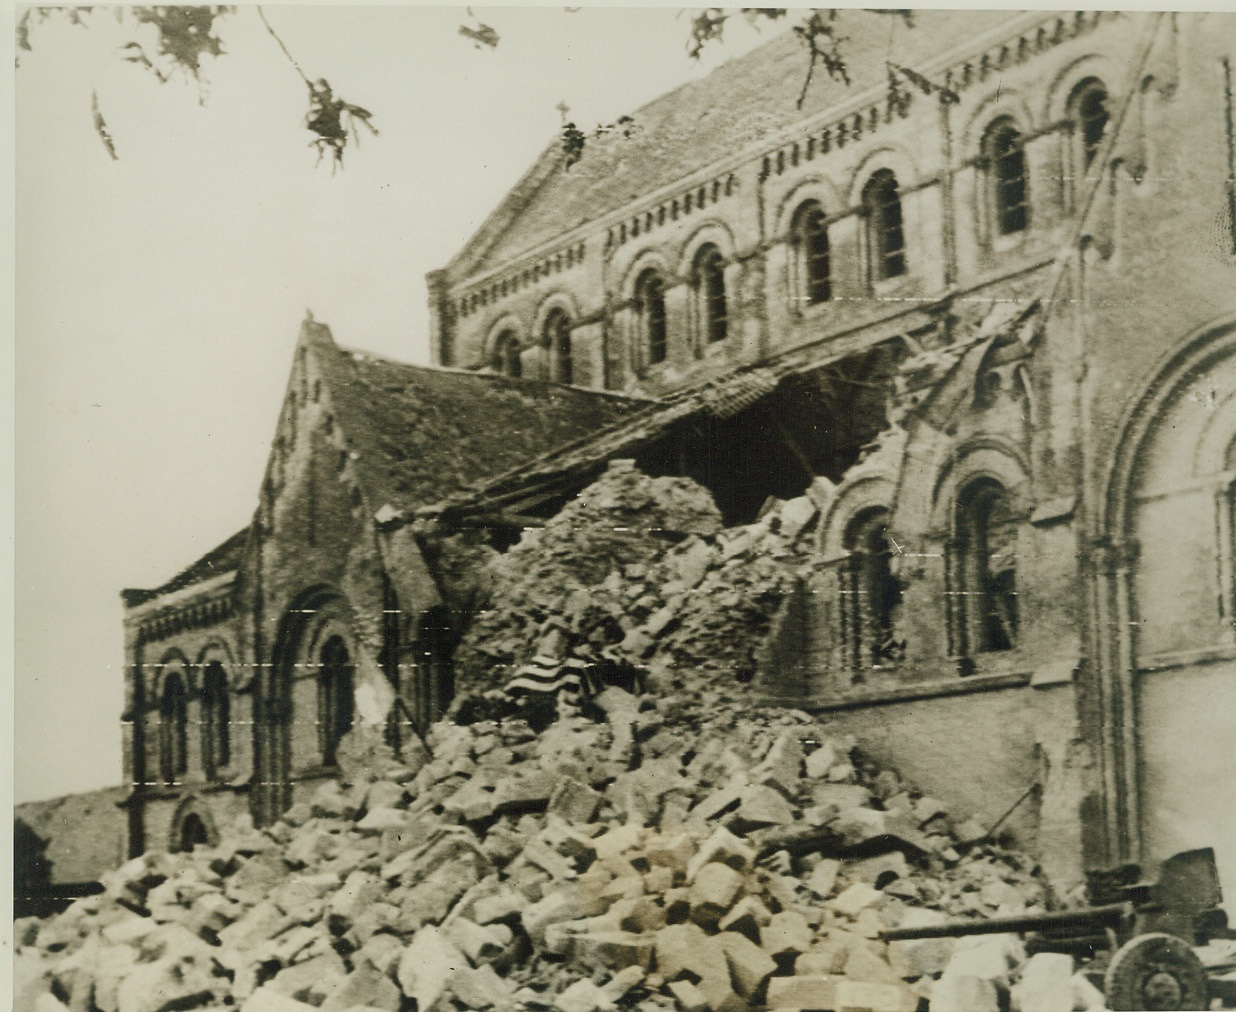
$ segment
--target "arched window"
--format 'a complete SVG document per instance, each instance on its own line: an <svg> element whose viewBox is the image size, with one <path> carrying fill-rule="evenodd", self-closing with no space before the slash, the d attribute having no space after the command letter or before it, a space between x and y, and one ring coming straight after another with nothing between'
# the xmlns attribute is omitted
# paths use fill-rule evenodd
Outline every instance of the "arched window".
<svg viewBox="0 0 1236 1012"><path fill-rule="evenodd" d="M203 767L208 778L214 778L220 769L227 767L230 763L230 703L226 675L221 662L213 661L206 667L203 677L202 700L202 741Z"/></svg>
<svg viewBox="0 0 1236 1012"><path fill-rule="evenodd" d="M544 342L549 350L553 364L553 377L558 383L569 384L573 382L573 371L571 329L571 321L566 312L560 308L555 308L549 313L544 325Z"/></svg>
<svg viewBox="0 0 1236 1012"><path fill-rule="evenodd" d="M958 496L956 529L963 625L963 652L968 654L1011 650L1016 644L1019 621L1016 584L1017 525L1011 510L1008 494L998 482L984 477L966 486Z"/></svg>
<svg viewBox="0 0 1236 1012"><path fill-rule="evenodd" d="M813 200L802 204L796 211L791 233L795 279L794 296L805 304L818 304L831 298L830 257L826 215L819 203Z"/></svg>
<svg viewBox="0 0 1236 1012"><path fill-rule="evenodd" d="M162 775L166 783L173 783L187 772L187 695L184 681L179 674L173 673L166 677L160 702L160 744Z"/></svg>
<svg viewBox="0 0 1236 1012"><path fill-rule="evenodd" d="M988 167L995 231L1002 236L1024 231L1028 224L1028 192L1023 138L1011 119L997 120L989 129L984 142L984 153Z"/></svg>
<svg viewBox="0 0 1236 1012"><path fill-rule="evenodd" d="M1080 148L1082 167L1089 168L1101 144L1110 115L1108 106L1109 98L1106 88L1098 79L1092 78L1083 82L1074 90L1070 105L1071 116L1075 124Z"/></svg>
<svg viewBox="0 0 1236 1012"><path fill-rule="evenodd" d="M727 304L724 274L724 261L720 251L715 245L709 244L701 248L695 259L695 277L702 335L707 343L719 342L726 338L728 331Z"/></svg>
<svg viewBox="0 0 1236 1012"><path fill-rule="evenodd" d="M189 813L181 823L175 849L181 852L191 852L198 846L207 846L210 842L210 834L205 822L197 813Z"/></svg>
<svg viewBox="0 0 1236 1012"><path fill-rule="evenodd" d="M635 289L637 306L640 315L641 333L648 364L657 364L666 361L668 347L664 281L657 271L650 268L642 273L637 281Z"/></svg>
<svg viewBox="0 0 1236 1012"><path fill-rule="evenodd" d="M903 658L905 643L899 636L897 617L902 598L901 584L893 569L893 552L888 534L889 512L880 506L860 513L851 521L846 531L844 544L850 555L849 607L845 610L849 617L849 634L852 639L851 655L857 681L864 670L885 667L898 663Z"/></svg>
<svg viewBox="0 0 1236 1012"><path fill-rule="evenodd" d="M494 370L510 377L519 378L522 374L522 364L520 343L514 331L508 329L503 331L495 341L491 361L491 366Z"/></svg>
<svg viewBox="0 0 1236 1012"><path fill-rule="evenodd" d="M883 280L900 276L906 273L906 257L902 210L896 176L891 170L881 169L874 174L863 189L862 208L865 216L871 275L874 280Z"/></svg>
<svg viewBox="0 0 1236 1012"><path fill-rule="evenodd" d="M337 749L342 738L352 726L354 709L353 669L348 648L342 637L336 635L330 637L319 650L318 701L318 720L319 740L323 764L330 765L337 763Z"/></svg>

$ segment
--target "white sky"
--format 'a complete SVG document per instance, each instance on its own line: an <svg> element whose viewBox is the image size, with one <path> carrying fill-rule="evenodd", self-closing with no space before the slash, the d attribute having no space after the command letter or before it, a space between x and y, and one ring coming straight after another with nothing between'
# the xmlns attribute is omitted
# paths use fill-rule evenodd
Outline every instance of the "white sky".
<svg viewBox="0 0 1236 1012"><path fill-rule="evenodd" d="M701 69L684 56L688 21L670 9L475 9L503 38L497 51L479 51L457 32L463 9L419 7L269 7L266 15L311 78L327 77L342 98L370 109L381 132L347 153L347 169L332 176L307 147L305 88L251 7L220 23L228 55L207 64L208 94L202 107L195 84L163 84L115 54L127 39L108 12L96 13L87 29L55 21L36 26L16 78L17 451L14 796L18 802L121 782L119 715L123 703L120 588L155 586L249 522L300 324L309 306L342 343L417 362L428 361L425 273L446 263L553 137L564 99L580 125L609 121L761 40L740 24ZM121 159L112 162L91 125L93 88Z"/></svg>

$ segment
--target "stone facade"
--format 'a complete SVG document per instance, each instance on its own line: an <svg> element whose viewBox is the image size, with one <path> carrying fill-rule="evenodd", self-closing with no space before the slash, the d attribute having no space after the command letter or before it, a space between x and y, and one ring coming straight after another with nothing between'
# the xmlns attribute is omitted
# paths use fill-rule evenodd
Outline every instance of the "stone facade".
<svg viewBox="0 0 1236 1012"><path fill-rule="evenodd" d="M576 434L619 417L632 403L610 395L516 383L501 378L403 365L337 347L324 325L305 322L252 524L158 589L124 591L127 694L123 726L130 850L183 849L216 839L221 828L247 812L264 824L337 771L345 734L359 726L362 742L380 740L398 749L441 713L453 692L445 643L446 607L413 528L400 522L417 508L485 476L498 473Z"/></svg>
<svg viewBox="0 0 1236 1012"><path fill-rule="evenodd" d="M1160 859L1186 847L1215 846L1228 896L1236 895L1236 765L1228 731L1236 704L1234 477L1236 473L1236 225L1233 221L1235 19L1217 14L918 12L914 29L898 28L896 62L919 75L888 91L888 23L853 35L850 88L813 86L796 108L806 60L790 34L639 110L634 134L591 139L574 165L552 144L458 255L428 279L436 370L399 366L338 349L320 325L306 323L255 518L246 530L157 591L126 591L130 848L192 846L240 811L266 822L336 767L343 732L357 722L397 747L440 713L449 698L452 604L425 518L464 517L501 549L533 512L543 518L617 456L708 484L727 524L752 519L764 498L809 494L821 508L816 554L776 621L755 685L766 697L820 713L921 786L1034 849L1058 885L1078 883L1084 865Z"/></svg>
<svg viewBox="0 0 1236 1012"><path fill-rule="evenodd" d="M663 395L759 368L816 377L875 348L888 352L886 431L815 490L826 503L818 559L784 613L760 681L769 696L826 712L927 789L967 803L988 825L1003 817L1061 882L1077 881L1082 864L1159 859L1186 847L1215 846L1228 895L1236 895L1236 760L1226 742L1236 704L1232 495L1236 334L1233 77L1236 19L1220 14L921 12L893 56L933 85L890 95L882 50L855 28L851 88L813 86L795 110L805 59L789 34L638 111L634 136L593 139L573 166L552 146L456 257L429 280L438 361L631 393Z"/></svg>

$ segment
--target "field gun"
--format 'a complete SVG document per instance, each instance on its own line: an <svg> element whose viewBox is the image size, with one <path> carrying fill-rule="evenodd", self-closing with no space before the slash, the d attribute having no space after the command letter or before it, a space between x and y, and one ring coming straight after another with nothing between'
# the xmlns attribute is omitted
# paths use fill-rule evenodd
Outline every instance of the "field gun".
<svg viewBox="0 0 1236 1012"><path fill-rule="evenodd" d="M1092 906L1078 909L953 922L880 932L880 938L889 941L1011 933L1026 936L1026 952L1063 952L1088 962L1087 976L1101 976L1108 1007L1123 1011L1208 1009L1212 998L1232 999L1218 980L1212 989L1205 967L1193 948L1230 937L1212 848L1177 853L1162 863L1157 880L1146 882L1136 864L1087 874L1087 894Z"/></svg>

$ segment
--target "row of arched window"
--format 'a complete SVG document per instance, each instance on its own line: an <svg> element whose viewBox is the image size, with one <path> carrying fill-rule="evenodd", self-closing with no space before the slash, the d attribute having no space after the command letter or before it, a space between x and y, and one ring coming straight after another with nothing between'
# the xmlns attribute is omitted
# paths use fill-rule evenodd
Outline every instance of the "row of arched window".
<svg viewBox="0 0 1236 1012"><path fill-rule="evenodd" d="M348 647L342 636L332 635L317 651L316 664L317 709L316 720L319 756L323 765L336 765L340 743L354 722L354 668ZM221 662L211 661L203 671L201 692L198 700L202 773L208 779L217 779L232 763L233 753L231 700L226 672ZM159 749L161 778L166 785L181 782L189 772L190 690L183 675L172 671L163 680L159 704Z"/></svg>
<svg viewBox="0 0 1236 1012"><path fill-rule="evenodd" d="M1019 615L1017 600L1017 524L1006 489L994 479L983 477L965 485L959 494L954 512L953 538L945 551L950 651L960 662L963 673L971 672L975 655L1015 650L1018 639ZM867 671L896 665L906 650L899 613L902 605L902 587L897 564L900 554L889 533L889 511L883 507L873 507L859 512L846 527L843 542L847 555L839 576L839 621L842 650L855 682L861 682Z"/></svg>
<svg viewBox="0 0 1236 1012"><path fill-rule="evenodd" d="M202 765L206 777L213 780L232 761L231 706L226 674L221 662L213 661L204 668L200 701L200 722ZM160 775L165 783L173 783L182 779L188 771L188 729L189 691L182 674L173 671L164 678L159 704Z"/></svg>
<svg viewBox="0 0 1236 1012"><path fill-rule="evenodd" d="M1012 117L1003 116L990 123L982 138L979 162L984 175L991 232L996 237L1015 235L1029 229L1031 208L1024 135ZM903 214L901 185L894 171L884 167L873 174L862 190L859 210L863 224L867 274L873 285L905 275L910 268ZM833 267L829 241L829 217L818 200L803 201L791 217L789 233L792 297L807 306L829 302L834 296ZM715 245L707 244L695 255L690 279L694 290L696 347L725 339L729 331L723 255ZM666 360L669 346L665 305L666 279L652 268L639 275L634 288L634 304L638 315L642 365L655 365ZM1084 173L1097 154L1109 117L1107 88L1096 78L1087 78L1074 90L1068 109L1076 131L1080 167ZM569 318L559 309L547 316L538 340L550 353L549 378L566 383L573 382ZM507 330L498 339L491 352L490 367L513 377L522 375L521 344L514 330Z"/></svg>

